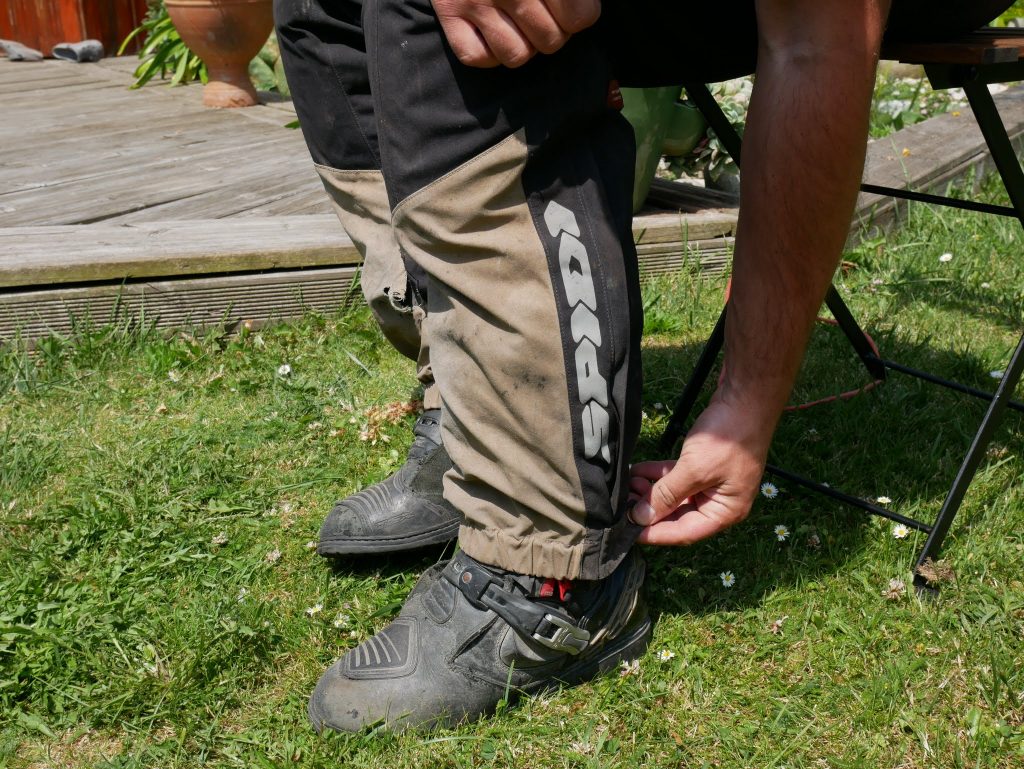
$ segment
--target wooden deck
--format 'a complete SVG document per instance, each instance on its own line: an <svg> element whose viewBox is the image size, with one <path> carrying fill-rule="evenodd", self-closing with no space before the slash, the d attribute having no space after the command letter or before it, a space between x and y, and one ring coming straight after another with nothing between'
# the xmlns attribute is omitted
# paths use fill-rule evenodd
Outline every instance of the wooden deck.
<svg viewBox="0 0 1024 769"><path fill-rule="evenodd" d="M0 227L47 225L117 224L230 217L329 213L299 131L284 128L295 116L289 102L230 111L205 109L200 103L200 88L152 85L136 92L127 88L135 58L120 58L87 65L56 61L25 63L0 60L0 92L5 118L0 125Z"/></svg>
<svg viewBox="0 0 1024 769"><path fill-rule="evenodd" d="M129 91L133 57L83 65L66 62L19 63L0 60L0 268L0 341L67 331L81 318L104 322L119 313L142 314L161 325L255 322L290 317L311 308L330 312L352 297L359 256L331 212L299 131L284 127L295 118L290 102L280 101L242 110L212 110L202 107L199 87L169 88L160 83ZM651 210L633 220L643 274L654 275L686 268L721 269L728 259L738 211L708 194L684 188L676 201L683 210ZM866 179L875 183L931 189L986 161L980 136L966 109L963 117L942 116L870 145ZM1024 93L1016 91L999 96L1000 107L1012 136L1024 133ZM893 212L892 202L864 196L859 214L883 223Z"/></svg>

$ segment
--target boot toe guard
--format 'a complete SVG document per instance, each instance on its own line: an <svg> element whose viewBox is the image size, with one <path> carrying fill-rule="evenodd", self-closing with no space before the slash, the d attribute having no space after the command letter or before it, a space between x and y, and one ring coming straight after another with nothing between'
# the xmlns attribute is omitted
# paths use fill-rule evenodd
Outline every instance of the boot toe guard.
<svg viewBox="0 0 1024 769"><path fill-rule="evenodd" d="M456 536L461 517L441 498L434 500L415 493L395 475L338 502L322 523L319 535L319 552L323 555L379 549L394 550L447 541Z"/></svg>

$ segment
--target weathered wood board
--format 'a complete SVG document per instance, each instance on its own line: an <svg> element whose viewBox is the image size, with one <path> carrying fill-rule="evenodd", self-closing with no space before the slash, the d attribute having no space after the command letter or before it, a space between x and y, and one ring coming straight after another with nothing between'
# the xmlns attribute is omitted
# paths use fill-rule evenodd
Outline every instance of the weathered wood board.
<svg viewBox="0 0 1024 769"><path fill-rule="evenodd" d="M127 225L61 226L0 229L0 287L20 287L105 282L115 283L143 278L159 278L359 264L360 255L333 215L184 221Z"/></svg>
<svg viewBox="0 0 1024 769"><path fill-rule="evenodd" d="M113 283L144 278L162 278L358 264L361 257L333 214L308 216L256 217L115 225L26 227L0 229L0 287L54 287L64 284L107 282ZM663 212L635 218L634 234L640 253L679 249L680 242L706 242L733 234L736 219L734 211L709 211L683 215Z"/></svg>
<svg viewBox="0 0 1024 769"><path fill-rule="evenodd" d="M20 339L28 342L50 334L66 335L83 326L113 323L145 323L160 328L231 326L248 320L258 324L278 319L293 318L311 310L330 313L362 297L354 283L359 268L350 266L338 268L236 275L160 281L152 281L5 292L0 293L0 343Z"/></svg>
<svg viewBox="0 0 1024 769"><path fill-rule="evenodd" d="M361 298L357 283L358 265L161 280L137 280L112 283L0 290L0 344L19 339L30 341L51 334L68 335L84 324L129 323L149 323L159 328L234 327L243 322L258 324L296 317L308 311L332 313ZM684 270L701 271L721 269L727 262L732 250L732 237L721 237L687 243L653 242L639 246L642 277L672 274Z"/></svg>

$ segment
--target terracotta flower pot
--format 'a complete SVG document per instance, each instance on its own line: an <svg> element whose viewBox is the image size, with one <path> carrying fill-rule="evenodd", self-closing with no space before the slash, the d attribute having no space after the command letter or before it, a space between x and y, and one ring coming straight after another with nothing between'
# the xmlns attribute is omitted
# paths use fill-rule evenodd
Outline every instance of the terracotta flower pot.
<svg viewBox="0 0 1024 769"><path fill-rule="evenodd" d="M273 27L272 0L165 0L165 4L172 21L185 44L206 63L210 82L204 87L203 104L212 107L238 107L251 106L257 104L257 96L248 76L248 65L269 37Z"/></svg>

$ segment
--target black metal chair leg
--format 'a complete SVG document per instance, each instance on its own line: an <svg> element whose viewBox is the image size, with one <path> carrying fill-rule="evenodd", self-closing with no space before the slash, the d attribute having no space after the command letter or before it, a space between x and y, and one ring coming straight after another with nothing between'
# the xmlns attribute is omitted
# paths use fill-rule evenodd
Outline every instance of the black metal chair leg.
<svg viewBox="0 0 1024 769"><path fill-rule="evenodd" d="M917 571L927 560L935 560L958 510L984 456L994 431L1000 422L1009 400L1024 370L1024 336L1022 336L977 432L965 457L929 534L924 547L919 555L915 569L914 585L920 590L929 587L926 579Z"/></svg>
<svg viewBox="0 0 1024 769"><path fill-rule="evenodd" d="M836 290L834 286L830 286L825 299L826 305L863 363L869 374L876 380L886 380L886 369L870 344L866 335L854 318L848 307Z"/></svg>
<svg viewBox="0 0 1024 769"><path fill-rule="evenodd" d="M958 510L984 456L993 433L1001 420L1024 370L1024 336L1022 336L958 472L917 561L918 568L928 560L935 560ZM964 90L991 153L992 157L1019 219L1024 227L1024 173L988 88L983 82L969 82L964 84ZM929 588L927 580L915 570L915 585L920 590Z"/></svg>
<svg viewBox="0 0 1024 769"><path fill-rule="evenodd" d="M741 161L741 139L735 128L728 120L705 83L684 84L688 97L702 113L735 163L739 168Z"/></svg>
<svg viewBox="0 0 1024 769"><path fill-rule="evenodd" d="M727 307L722 310L714 328L680 397L659 442L659 452L666 453L670 451L676 442L685 432L685 424L714 366L715 361L724 343L724 332Z"/></svg>

